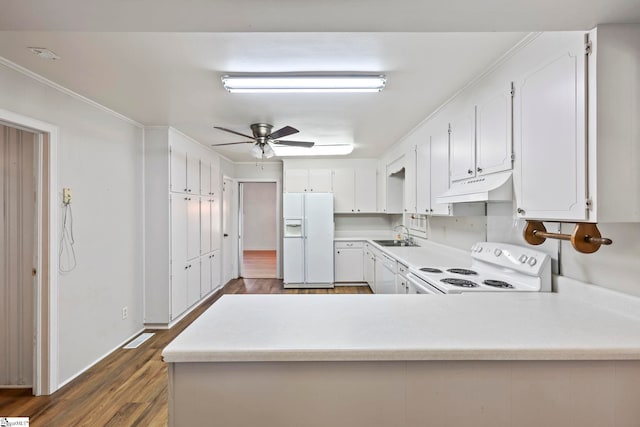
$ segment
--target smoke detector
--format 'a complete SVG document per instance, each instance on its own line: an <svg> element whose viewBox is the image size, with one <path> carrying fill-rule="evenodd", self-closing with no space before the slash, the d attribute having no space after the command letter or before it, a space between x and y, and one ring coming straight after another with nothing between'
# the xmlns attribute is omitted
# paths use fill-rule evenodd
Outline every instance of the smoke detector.
<svg viewBox="0 0 640 427"><path fill-rule="evenodd" d="M52 51L46 48L38 47L28 47L27 49L37 56L43 59L52 60L56 60L61 59L59 56Z"/></svg>

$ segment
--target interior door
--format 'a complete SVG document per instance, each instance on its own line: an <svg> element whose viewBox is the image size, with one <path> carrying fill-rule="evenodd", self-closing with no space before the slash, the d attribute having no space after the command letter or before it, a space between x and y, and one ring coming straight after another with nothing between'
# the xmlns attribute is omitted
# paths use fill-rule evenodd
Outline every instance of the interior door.
<svg viewBox="0 0 640 427"><path fill-rule="evenodd" d="M234 215L236 203L236 198L235 183L232 179L224 178L223 183L223 206L222 231L223 235L222 239L223 271L223 285L232 279L236 277L237 271L237 255L234 236Z"/></svg>

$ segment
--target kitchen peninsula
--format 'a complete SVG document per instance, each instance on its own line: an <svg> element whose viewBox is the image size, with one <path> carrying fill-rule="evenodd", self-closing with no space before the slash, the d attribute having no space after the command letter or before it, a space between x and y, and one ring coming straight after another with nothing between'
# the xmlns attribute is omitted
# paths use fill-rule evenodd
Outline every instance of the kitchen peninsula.
<svg viewBox="0 0 640 427"><path fill-rule="evenodd" d="M635 397L640 394L640 302L636 298L598 289L560 277L556 278L557 293L494 293L419 296L393 295L225 295L165 349L162 356L169 365L169 401L170 425L281 426L417 426L427 425L530 426L548 425L613 426L637 425L640 419Z"/></svg>

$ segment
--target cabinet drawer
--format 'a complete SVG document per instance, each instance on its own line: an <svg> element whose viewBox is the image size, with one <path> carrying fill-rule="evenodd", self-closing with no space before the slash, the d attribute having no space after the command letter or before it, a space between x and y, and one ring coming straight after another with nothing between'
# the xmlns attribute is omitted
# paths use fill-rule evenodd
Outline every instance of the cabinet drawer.
<svg viewBox="0 0 640 427"><path fill-rule="evenodd" d="M362 241L336 241L335 244L335 248L338 249L353 249L364 248L364 242Z"/></svg>

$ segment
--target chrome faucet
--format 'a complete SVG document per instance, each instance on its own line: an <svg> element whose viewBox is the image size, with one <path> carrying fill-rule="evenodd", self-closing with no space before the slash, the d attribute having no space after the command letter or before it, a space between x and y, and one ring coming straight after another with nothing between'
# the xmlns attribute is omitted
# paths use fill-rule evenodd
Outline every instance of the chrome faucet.
<svg viewBox="0 0 640 427"><path fill-rule="evenodd" d="M409 230L405 225L401 224L399 224L393 228L394 231L398 231L396 230L401 227L404 228L405 232L405 237L403 240L404 243L408 245L414 244L413 243L413 239L410 234Z"/></svg>

